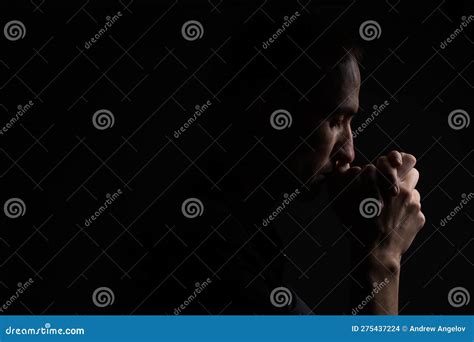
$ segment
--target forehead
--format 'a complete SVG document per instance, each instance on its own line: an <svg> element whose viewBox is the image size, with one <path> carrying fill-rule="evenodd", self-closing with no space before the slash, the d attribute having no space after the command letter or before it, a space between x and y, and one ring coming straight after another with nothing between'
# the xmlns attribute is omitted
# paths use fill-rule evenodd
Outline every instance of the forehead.
<svg viewBox="0 0 474 342"><path fill-rule="evenodd" d="M359 93L361 80L359 68L356 60L350 57L339 63L326 75L326 80L322 93L324 95L319 98L319 104L325 111L330 110L332 111L339 107L351 108L349 109L354 112L358 111L359 101Z"/></svg>

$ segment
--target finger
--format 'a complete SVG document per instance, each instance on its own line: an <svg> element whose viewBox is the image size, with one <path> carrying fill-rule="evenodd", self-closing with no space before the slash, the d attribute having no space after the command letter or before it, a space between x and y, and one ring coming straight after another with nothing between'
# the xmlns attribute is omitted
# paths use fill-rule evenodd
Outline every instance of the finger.
<svg viewBox="0 0 474 342"><path fill-rule="evenodd" d="M374 164L366 164L368 165L364 165L361 169L361 175L365 176L363 177L368 177L374 180L377 172L377 170Z"/></svg>
<svg viewBox="0 0 474 342"><path fill-rule="evenodd" d="M369 196L374 197L378 199L382 199L379 188L377 185L377 168L372 164L368 164L361 169L360 176L361 177L364 188Z"/></svg>
<svg viewBox="0 0 474 342"><path fill-rule="evenodd" d="M345 171L338 169L337 168L333 174L329 176L329 181L331 185L331 186L335 186L336 188L341 185L344 181L345 180L347 181L352 179L356 177L360 174L361 170L361 168L357 166L353 167L351 167Z"/></svg>
<svg viewBox="0 0 474 342"><path fill-rule="evenodd" d="M403 179L408 172L414 167L416 163L416 159L413 155L401 152L402 160L402 164L398 169L398 175L403 181Z"/></svg>
<svg viewBox="0 0 474 342"><path fill-rule="evenodd" d="M419 220L419 229L418 227L419 231L424 225L426 221L425 215L420 211L418 214Z"/></svg>
<svg viewBox="0 0 474 342"><path fill-rule="evenodd" d="M421 197L419 192L417 191L419 190L414 189L412 193L412 200L417 203L420 203Z"/></svg>
<svg viewBox="0 0 474 342"><path fill-rule="evenodd" d="M361 167L357 166L352 166L354 167L350 167L347 171L346 169L345 174L352 176L356 176L355 175L360 173L361 171Z"/></svg>
<svg viewBox="0 0 474 342"><path fill-rule="evenodd" d="M336 168L336 169L334 173L335 175L354 176L359 173L360 173L361 169L361 167L357 166L352 166L352 167L348 164L346 164L350 167L346 167Z"/></svg>
<svg viewBox="0 0 474 342"><path fill-rule="evenodd" d="M417 169L414 168L410 170L402 182L402 186L411 191L414 189L419 179L419 173Z"/></svg>
<svg viewBox="0 0 474 342"><path fill-rule="evenodd" d="M379 172L380 176L380 184L382 191L383 189L384 194L388 194L392 196L396 196L399 191L399 186L398 181L399 183L397 168L393 167L388 157L380 157L377 161L377 168Z"/></svg>
<svg viewBox="0 0 474 342"><path fill-rule="evenodd" d="M393 150L394 151L389 152L387 156L388 159L390 163L393 167L397 168L401 166L403 162L401 153L397 151Z"/></svg>
<svg viewBox="0 0 474 342"><path fill-rule="evenodd" d="M339 165L339 162L338 164L337 162L336 167L338 171L343 173L347 171L350 167L349 163L347 163L343 165Z"/></svg>

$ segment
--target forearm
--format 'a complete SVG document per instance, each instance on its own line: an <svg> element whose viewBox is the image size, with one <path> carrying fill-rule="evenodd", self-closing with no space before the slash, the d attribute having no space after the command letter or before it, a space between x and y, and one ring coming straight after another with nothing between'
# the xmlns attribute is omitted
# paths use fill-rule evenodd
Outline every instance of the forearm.
<svg viewBox="0 0 474 342"><path fill-rule="evenodd" d="M351 275L354 281L351 292L351 298L352 314L394 315L398 314L398 298L399 288L400 258L395 256L391 256L384 252L378 251L373 251L369 254L353 253L354 258L353 263L357 265Z"/></svg>

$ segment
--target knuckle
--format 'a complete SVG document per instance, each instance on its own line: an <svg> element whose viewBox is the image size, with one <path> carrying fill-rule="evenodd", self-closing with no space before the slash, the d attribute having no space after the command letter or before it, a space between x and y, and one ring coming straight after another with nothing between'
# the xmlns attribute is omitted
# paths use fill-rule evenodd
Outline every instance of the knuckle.
<svg viewBox="0 0 474 342"><path fill-rule="evenodd" d="M400 161L402 160L402 157L399 151L395 150L391 150L393 151L390 151L388 155L392 158L394 158Z"/></svg>
<svg viewBox="0 0 474 342"><path fill-rule="evenodd" d="M415 156L411 154L407 154L407 158L413 163L417 163L415 162L417 161Z"/></svg>
<svg viewBox="0 0 474 342"><path fill-rule="evenodd" d="M399 195L402 200L403 201L408 203L410 198L411 198L411 191L408 189L404 187L403 186L400 190Z"/></svg>
<svg viewBox="0 0 474 342"><path fill-rule="evenodd" d="M383 169L387 167L388 163L388 159L384 156L378 158L376 164L378 168L382 168Z"/></svg>
<svg viewBox="0 0 474 342"><path fill-rule="evenodd" d="M419 177L419 173L417 169L413 168L406 174L405 179L409 178L412 179L418 179Z"/></svg>
<svg viewBox="0 0 474 342"><path fill-rule="evenodd" d="M373 164L369 164L365 166L362 173L366 176L372 178L374 178L377 173L377 169Z"/></svg>
<svg viewBox="0 0 474 342"><path fill-rule="evenodd" d="M420 202L416 201L417 202L412 202L411 205L413 209L417 212L421 211L421 206Z"/></svg>
<svg viewBox="0 0 474 342"><path fill-rule="evenodd" d="M423 213L420 211L419 215L420 225L419 229L421 229L424 225L426 221L426 219Z"/></svg>
<svg viewBox="0 0 474 342"><path fill-rule="evenodd" d="M369 165L366 165L365 169L370 172L372 172L376 170L376 169L375 165L371 164L367 164Z"/></svg>

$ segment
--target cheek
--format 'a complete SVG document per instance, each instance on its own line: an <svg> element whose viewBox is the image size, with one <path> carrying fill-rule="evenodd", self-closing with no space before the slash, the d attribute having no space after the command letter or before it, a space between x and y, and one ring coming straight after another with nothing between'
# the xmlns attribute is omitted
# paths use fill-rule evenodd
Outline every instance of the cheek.
<svg viewBox="0 0 474 342"><path fill-rule="evenodd" d="M306 140L306 144L303 144L301 150L297 153L292 161L292 167L301 178L305 180L314 175L318 170L322 170L330 161L330 158L334 143L334 135L331 128L329 127L329 123L324 123Z"/></svg>
<svg viewBox="0 0 474 342"><path fill-rule="evenodd" d="M333 149L335 139L332 131L328 124L323 124L318 130L315 134L312 140L312 146L314 150L311 154L311 162L313 169L319 169L323 166L327 164L330 160L331 153Z"/></svg>
<svg viewBox="0 0 474 342"><path fill-rule="evenodd" d="M315 142L314 147L316 153L320 155L324 159L329 159L329 157L333 148L335 140L335 136L333 130L329 127L329 123L324 123L318 130L314 142Z"/></svg>

